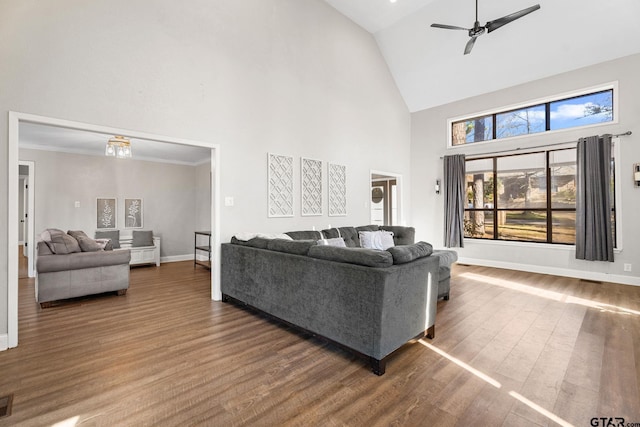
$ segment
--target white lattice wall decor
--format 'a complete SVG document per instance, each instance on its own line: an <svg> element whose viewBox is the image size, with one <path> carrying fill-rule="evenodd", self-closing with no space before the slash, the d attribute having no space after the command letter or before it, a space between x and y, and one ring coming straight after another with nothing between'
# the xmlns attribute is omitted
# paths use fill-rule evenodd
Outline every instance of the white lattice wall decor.
<svg viewBox="0 0 640 427"><path fill-rule="evenodd" d="M278 155L268 153L268 217L290 217L294 216L293 201L293 177L294 179L293 167L294 157Z"/></svg>
<svg viewBox="0 0 640 427"><path fill-rule="evenodd" d="M347 212L346 187L346 166L329 163L328 166L328 198L329 216L346 216Z"/></svg>
<svg viewBox="0 0 640 427"><path fill-rule="evenodd" d="M301 212L302 216L313 216L322 215L322 161L304 158L301 158Z"/></svg>

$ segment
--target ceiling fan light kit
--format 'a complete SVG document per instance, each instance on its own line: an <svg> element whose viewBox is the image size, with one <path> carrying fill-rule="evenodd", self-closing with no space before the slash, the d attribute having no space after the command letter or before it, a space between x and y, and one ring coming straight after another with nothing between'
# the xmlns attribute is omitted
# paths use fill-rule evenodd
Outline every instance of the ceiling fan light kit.
<svg viewBox="0 0 640 427"><path fill-rule="evenodd" d="M475 16L476 18L473 27L469 29L457 26L433 23L431 27L444 29L457 30L462 30L467 31L470 38L465 47L464 53L465 55L470 53L478 37L486 32L489 33L505 25L530 13L540 9L540 5L538 4L488 22L483 26L480 25L478 18L478 0L476 0L476 11Z"/></svg>

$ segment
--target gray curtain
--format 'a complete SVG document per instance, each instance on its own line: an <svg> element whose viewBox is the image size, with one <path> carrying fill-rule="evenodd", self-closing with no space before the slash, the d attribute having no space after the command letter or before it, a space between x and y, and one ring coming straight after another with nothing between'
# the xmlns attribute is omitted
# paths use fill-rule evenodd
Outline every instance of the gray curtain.
<svg viewBox="0 0 640 427"><path fill-rule="evenodd" d="M610 186L611 182L611 135L605 135L601 137L595 136L580 139L577 146L576 240L576 258L585 260L614 262L611 216Z"/></svg>
<svg viewBox="0 0 640 427"><path fill-rule="evenodd" d="M464 243L463 239L464 235L463 221L466 196L465 187L465 154L444 156L444 197L445 219L445 226L444 243L446 247L464 247Z"/></svg>

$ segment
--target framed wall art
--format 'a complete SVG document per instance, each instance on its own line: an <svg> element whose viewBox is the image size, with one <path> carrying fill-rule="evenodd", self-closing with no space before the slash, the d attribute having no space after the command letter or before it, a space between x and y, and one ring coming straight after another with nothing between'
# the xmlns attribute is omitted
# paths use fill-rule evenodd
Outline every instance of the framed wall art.
<svg viewBox="0 0 640 427"><path fill-rule="evenodd" d="M290 156L286 156L269 153L268 156L268 217L294 217L293 198L293 183L294 177L293 168L294 158Z"/></svg>
<svg viewBox="0 0 640 427"><path fill-rule="evenodd" d="M305 158L301 158L301 216L317 216L323 214L322 203L322 161Z"/></svg>
<svg viewBox="0 0 640 427"><path fill-rule="evenodd" d="M96 205L96 229L116 229L117 227L116 215L117 211L117 199L115 198L98 197Z"/></svg>
<svg viewBox="0 0 640 427"><path fill-rule="evenodd" d="M329 209L328 214L330 216L347 216L347 197L346 174L346 166L330 163L328 165L328 205Z"/></svg>
<svg viewBox="0 0 640 427"><path fill-rule="evenodd" d="M124 212L125 228L143 228L143 199L139 198L124 198Z"/></svg>

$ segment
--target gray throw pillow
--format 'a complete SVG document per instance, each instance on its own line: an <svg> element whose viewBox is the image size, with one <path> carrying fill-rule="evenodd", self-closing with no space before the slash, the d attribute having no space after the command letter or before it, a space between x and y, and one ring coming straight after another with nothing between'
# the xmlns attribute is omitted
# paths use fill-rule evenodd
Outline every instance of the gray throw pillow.
<svg viewBox="0 0 640 427"><path fill-rule="evenodd" d="M69 230L68 229L67 234L77 239L79 237L88 237L84 231L78 230Z"/></svg>
<svg viewBox="0 0 640 427"><path fill-rule="evenodd" d="M408 245L391 247L386 250L392 255L394 264L404 264L420 258L430 256L433 252L433 248L431 244L421 241L414 244Z"/></svg>
<svg viewBox="0 0 640 427"><path fill-rule="evenodd" d="M120 248L120 241L119 230L111 230L109 231L96 231L95 234L95 238L98 239L110 239L114 250Z"/></svg>
<svg viewBox="0 0 640 427"><path fill-rule="evenodd" d="M61 230L57 229L48 229L51 239L49 246L52 252L56 254L68 254L77 252L81 252L80 246L75 238L65 233Z"/></svg>
<svg viewBox="0 0 640 427"><path fill-rule="evenodd" d="M79 236L76 239L83 253L84 252L92 252L99 251L103 250L103 245L95 240L88 237Z"/></svg>
<svg viewBox="0 0 640 427"><path fill-rule="evenodd" d="M154 246L153 237L153 231L134 230L132 233L132 247L137 247Z"/></svg>

